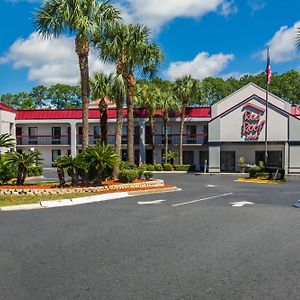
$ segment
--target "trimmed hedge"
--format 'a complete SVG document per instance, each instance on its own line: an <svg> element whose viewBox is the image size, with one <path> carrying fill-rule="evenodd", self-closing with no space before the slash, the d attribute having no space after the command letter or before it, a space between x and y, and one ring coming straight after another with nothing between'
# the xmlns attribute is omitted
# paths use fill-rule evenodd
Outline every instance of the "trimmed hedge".
<svg viewBox="0 0 300 300"><path fill-rule="evenodd" d="M194 165L176 165L174 166L176 171L194 171L195 167Z"/></svg>
<svg viewBox="0 0 300 300"><path fill-rule="evenodd" d="M173 170L173 166L170 164L163 164L163 167L164 171L172 171Z"/></svg>
<svg viewBox="0 0 300 300"><path fill-rule="evenodd" d="M160 164L154 164L155 171L163 171L163 166Z"/></svg>
<svg viewBox="0 0 300 300"><path fill-rule="evenodd" d="M256 178L260 177L264 178L269 179L283 180L285 177L285 170L282 168L273 167L261 168L257 166L253 167L252 166L249 170L249 177L252 178ZM276 175L276 179L275 177Z"/></svg>
<svg viewBox="0 0 300 300"><path fill-rule="evenodd" d="M129 169L125 170L121 170L119 173L119 181L123 183L131 183L138 178L139 175L138 170L132 170Z"/></svg>
<svg viewBox="0 0 300 300"><path fill-rule="evenodd" d="M155 166L150 164L147 164L146 167L146 171L155 171Z"/></svg>
<svg viewBox="0 0 300 300"><path fill-rule="evenodd" d="M129 170L127 169L132 170L137 169L137 165L136 164L122 161L120 163L120 170Z"/></svg>
<svg viewBox="0 0 300 300"><path fill-rule="evenodd" d="M145 171L144 174L144 176L146 180L151 180L149 179L153 178L153 172L149 171Z"/></svg>

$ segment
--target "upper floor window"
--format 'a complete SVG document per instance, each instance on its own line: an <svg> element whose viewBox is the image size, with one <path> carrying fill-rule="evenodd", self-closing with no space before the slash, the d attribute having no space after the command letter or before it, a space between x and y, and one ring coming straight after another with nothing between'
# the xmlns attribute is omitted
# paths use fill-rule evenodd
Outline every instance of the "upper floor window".
<svg viewBox="0 0 300 300"><path fill-rule="evenodd" d="M96 138L100 138L101 133L101 129L100 126L94 126L94 137Z"/></svg>
<svg viewBox="0 0 300 300"><path fill-rule="evenodd" d="M38 133L38 128L36 127L28 127L28 134L29 138L33 138L37 137Z"/></svg>

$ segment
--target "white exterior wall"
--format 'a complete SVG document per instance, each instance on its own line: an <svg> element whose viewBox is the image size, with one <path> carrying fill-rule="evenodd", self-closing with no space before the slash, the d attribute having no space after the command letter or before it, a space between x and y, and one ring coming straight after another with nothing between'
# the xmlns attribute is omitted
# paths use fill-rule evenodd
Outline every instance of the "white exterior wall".
<svg viewBox="0 0 300 300"><path fill-rule="evenodd" d="M2 110L0 110L0 134L9 134L13 137L11 138L15 138L15 113ZM0 152L5 152L9 150L5 148L0 148Z"/></svg>

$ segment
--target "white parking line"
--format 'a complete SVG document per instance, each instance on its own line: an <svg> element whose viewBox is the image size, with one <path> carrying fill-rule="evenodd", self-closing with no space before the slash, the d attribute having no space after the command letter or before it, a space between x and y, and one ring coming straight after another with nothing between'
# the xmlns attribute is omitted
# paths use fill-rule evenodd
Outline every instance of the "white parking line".
<svg viewBox="0 0 300 300"><path fill-rule="evenodd" d="M232 193L226 193L228 194L217 195L209 197L204 198L197 200L195 200L187 202L180 203L172 205L172 207L176 207L186 205L195 203L208 200L213 199L229 196L234 194Z"/></svg>
<svg viewBox="0 0 300 300"><path fill-rule="evenodd" d="M156 200L152 201L140 202L137 202L139 206L140 205L151 205L160 204L166 201L164 200Z"/></svg>

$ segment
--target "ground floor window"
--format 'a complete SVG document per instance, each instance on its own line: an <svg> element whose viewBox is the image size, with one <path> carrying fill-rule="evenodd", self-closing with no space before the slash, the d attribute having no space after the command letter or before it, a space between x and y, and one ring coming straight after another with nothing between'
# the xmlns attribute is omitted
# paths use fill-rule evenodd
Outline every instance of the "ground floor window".
<svg viewBox="0 0 300 300"><path fill-rule="evenodd" d="M56 161L60 156L61 158L61 150L52 150L52 162Z"/></svg>
<svg viewBox="0 0 300 300"><path fill-rule="evenodd" d="M127 151L126 149L122 149L121 153L121 157L122 161L127 161L128 158Z"/></svg>
<svg viewBox="0 0 300 300"><path fill-rule="evenodd" d="M153 164L154 160L154 156L153 158L154 153L152 149L150 150L151 149L146 149L146 164Z"/></svg>
<svg viewBox="0 0 300 300"><path fill-rule="evenodd" d="M221 151L221 167L220 165L221 172L234 172L236 171L235 158L235 151Z"/></svg>
<svg viewBox="0 0 300 300"><path fill-rule="evenodd" d="M271 167L278 167L282 168L282 151L268 151L268 166ZM256 151L255 154L255 161L257 165L258 165L260 161L264 162L265 160L265 151Z"/></svg>

